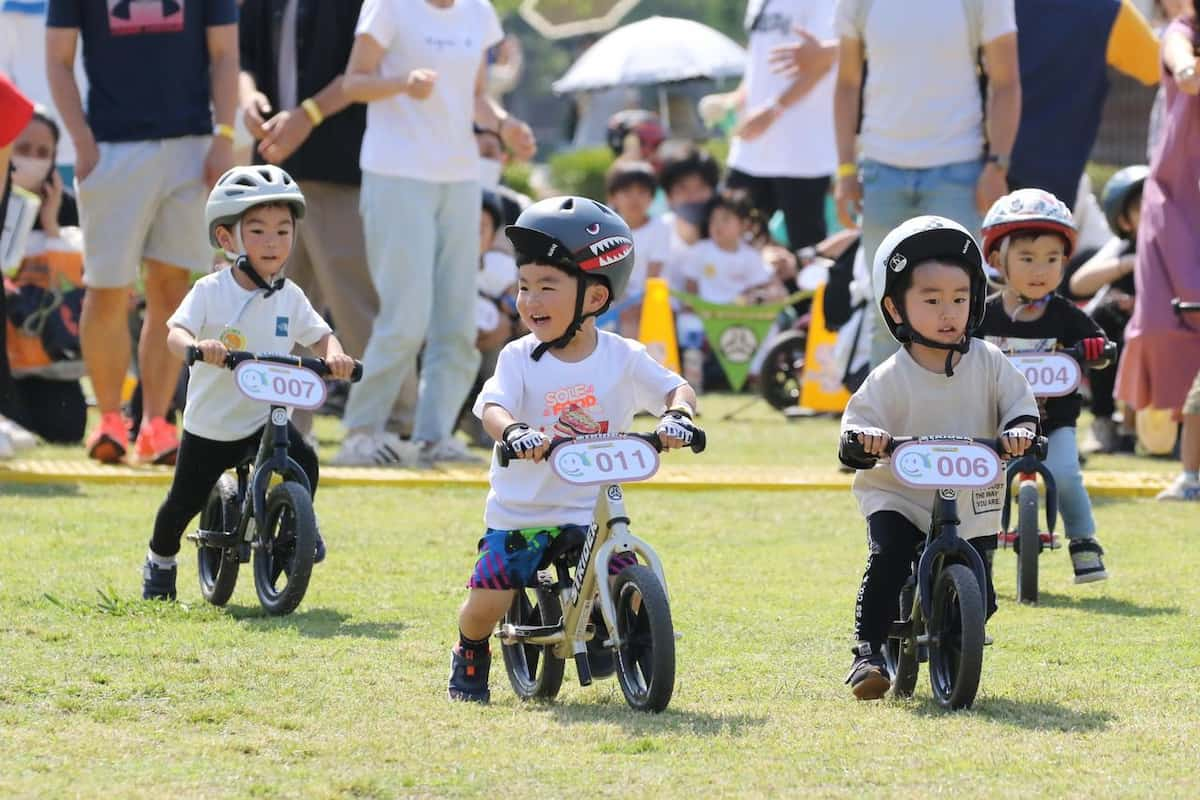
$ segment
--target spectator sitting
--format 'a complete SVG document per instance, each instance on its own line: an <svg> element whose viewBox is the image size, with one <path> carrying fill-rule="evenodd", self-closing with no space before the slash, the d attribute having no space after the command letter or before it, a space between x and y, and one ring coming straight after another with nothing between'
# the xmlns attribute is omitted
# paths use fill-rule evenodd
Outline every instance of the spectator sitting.
<svg viewBox="0 0 1200 800"><path fill-rule="evenodd" d="M66 444L82 442L86 423L87 406L79 380L84 373L77 328L82 298L82 238L78 226L78 210L55 165L60 132L57 124L44 109L38 108L13 146L14 185L41 197L39 214L12 283L7 285L7 351L14 377L13 420L49 442Z"/></svg>
<svg viewBox="0 0 1200 800"><path fill-rule="evenodd" d="M661 217L651 217L650 210L658 184L653 168L647 161L618 160L609 170L606 181L607 203L621 216L631 229L634 243L634 264L624 298L617 298L618 303L623 300L637 298L643 293L647 277L661 277L669 255L671 228ZM628 338L638 338L641 305L639 300L622 310L620 318L620 334Z"/></svg>
<svg viewBox="0 0 1200 800"><path fill-rule="evenodd" d="M701 223L705 217L707 204L715 193L720 178L719 167L712 155L689 142L675 141L664 143L659 150L660 167L658 180L665 194L670 211L660 217L671 229L668 262L665 266L665 276L672 288L683 288L683 265L688 249L700 240Z"/></svg>
<svg viewBox="0 0 1200 800"><path fill-rule="evenodd" d="M1069 288L1071 296L1093 298L1086 309L1109 338L1118 344L1118 362L1124 346L1124 331L1133 310L1136 293L1133 273L1136 261L1136 246L1143 186L1149 170L1145 165L1136 165L1117 171L1104 187L1102 199L1109 225L1115 235L1070 277ZM1114 389L1117 370L1115 363L1112 369L1091 371L1093 421L1090 440L1084 444L1084 450L1092 452L1132 452L1134 448L1134 411L1126 407L1121 425L1114 420L1115 408Z"/></svg>

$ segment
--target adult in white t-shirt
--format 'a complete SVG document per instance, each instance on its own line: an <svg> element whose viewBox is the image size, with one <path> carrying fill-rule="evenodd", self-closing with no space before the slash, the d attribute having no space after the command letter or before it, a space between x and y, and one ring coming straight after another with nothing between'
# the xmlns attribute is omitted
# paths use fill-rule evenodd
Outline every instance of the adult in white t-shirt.
<svg viewBox="0 0 1200 800"><path fill-rule="evenodd" d="M480 164L472 123L496 132L518 159L531 157L536 147L529 126L510 116L486 93L486 52L503 38L500 23L488 0L364 0L359 18L355 42L346 70L345 91L352 100L367 103L367 124L359 160L363 173L360 210L363 217L368 264L381 305L364 356L364 379L352 389L343 420L349 434L338 457L341 463L372 463L379 446L394 446L383 433L388 414L403 383L415 371L417 354L424 344L423 365L413 435L426 461L474 459L452 435L459 408L473 383L479 361L474 315L462 311L473 307L479 258Z"/></svg>
<svg viewBox="0 0 1200 800"><path fill-rule="evenodd" d="M838 158L836 196L841 222L850 228L861 211L862 245L870 258L888 232L904 220L927 213L947 217L977 232L984 212L1007 190L1006 175L1020 114L1020 91L1017 64L1017 35L1013 0L925 0L916 4L879 0L837 0L836 31L841 40L834 103ZM871 362L876 367L897 348L885 325L875 325ZM988 87L986 114L976 71L981 60L986 72Z"/></svg>
<svg viewBox="0 0 1200 800"><path fill-rule="evenodd" d="M833 40L835 0L749 0L745 22L748 38L748 61L742 84L730 99L740 106L739 125L735 130L729 157L728 186L746 189L765 220L781 209L785 220L790 248L795 249L814 245L826 237L825 206L830 177L837 163L833 122L834 61L837 47ZM807 36L826 43L824 56L797 74L777 71L772 64L772 52L796 40L799 28Z"/></svg>

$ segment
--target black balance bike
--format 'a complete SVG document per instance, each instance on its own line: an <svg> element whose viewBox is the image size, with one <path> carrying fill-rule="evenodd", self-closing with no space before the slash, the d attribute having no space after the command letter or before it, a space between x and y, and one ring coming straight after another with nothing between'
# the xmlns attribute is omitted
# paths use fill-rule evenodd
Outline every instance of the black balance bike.
<svg viewBox="0 0 1200 800"><path fill-rule="evenodd" d="M317 527L307 475L289 455L288 407L318 408L325 398L325 379L330 373L323 359L230 350L223 366L234 371L239 391L249 397L270 404L270 414L255 459L236 465L236 480L228 474L222 475L210 492L200 517L199 529L187 537L196 543L200 590L205 600L215 606L225 606L235 589L240 566L254 558L254 582L260 604L269 615L287 615L296 609L305 595L314 563ZM189 366L203 359L198 347L189 347L186 362ZM356 362L352 382L361 379L362 365ZM281 480L271 486L276 475Z"/></svg>

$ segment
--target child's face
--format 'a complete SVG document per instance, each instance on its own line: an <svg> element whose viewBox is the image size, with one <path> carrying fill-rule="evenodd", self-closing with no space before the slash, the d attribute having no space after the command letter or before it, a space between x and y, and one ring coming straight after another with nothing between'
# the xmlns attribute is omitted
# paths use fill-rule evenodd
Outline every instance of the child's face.
<svg viewBox="0 0 1200 800"><path fill-rule="evenodd" d="M716 245L724 250L736 250L742 239L746 229L746 222L730 210L722 207L718 207L712 210L709 219L709 236Z"/></svg>
<svg viewBox="0 0 1200 800"><path fill-rule="evenodd" d="M1015 238L1010 241L1005 264L994 264L1006 277L1007 284L1022 296L1034 300L1040 299L1056 290L1062 280L1065 262L1065 245L1061 237L1051 234L1028 238ZM999 250L993 253L993 259L999 260Z"/></svg>
<svg viewBox="0 0 1200 800"><path fill-rule="evenodd" d="M954 344L963 340L970 312L971 289L969 275L961 266L933 261L921 264L914 269L912 283L903 298L908 323L914 331L927 339L946 344ZM902 320L892 299L887 297L885 304L894 321L898 323Z"/></svg>
<svg viewBox="0 0 1200 800"><path fill-rule="evenodd" d="M674 208L680 205L692 203L705 203L709 201L714 193L714 188L708 184L700 174L693 173L677 178L672 185L667 197L669 206Z"/></svg>
<svg viewBox="0 0 1200 800"><path fill-rule="evenodd" d="M272 276L282 269L292 249L295 225L290 210L282 206L258 206L247 211L241 219L241 236L244 249L251 266L263 276ZM218 237L224 249L233 250L235 246L232 234L222 227L218 232Z"/></svg>
<svg viewBox="0 0 1200 800"><path fill-rule="evenodd" d="M648 216L649 210L654 198L653 193L645 186L638 184L627 186L609 195L610 206L632 227L640 227Z"/></svg>
<svg viewBox="0 0 1200 800"><path fill-rule="evenodd" d="M1118 220L1124 226L1126 235L1135 236L1140 222L1141 195L1139 195L1134 201L1130 202L1125 211Z"/></svg>
<svg viewBox="0 0 1200 800"><path fill-rule="evenodd" d="M577 279L557 267L534 262L520 266L518 272L518 287L516 303L521 320L540 342L550 342L562 336L573 319L578 283ZM585 295L584 312L597 311L607 298L607 290L604 286L590 285Z"/></svg>
<svg viewBox="0 0 1200 800"><path fill-rule="evenodd" d="M480 254L485 253L491 250L493 247L496 231L491 214L485 211L481 213L480 222Z"/></svg>

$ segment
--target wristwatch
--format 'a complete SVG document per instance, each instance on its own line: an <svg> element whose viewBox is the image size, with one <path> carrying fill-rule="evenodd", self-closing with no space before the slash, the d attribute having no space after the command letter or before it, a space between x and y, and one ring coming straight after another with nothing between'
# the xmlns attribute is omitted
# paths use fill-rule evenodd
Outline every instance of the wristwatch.
<svg viewBox="0 0 1200 800"><path fill-rule="evenodd" d="M1174 76L1177 81L1183 81L1190 80L1196 74L1197 68L1197 63L1194 61L1180 69Z"/></svg>
<svg viewBox="0 0 1200 800"><path fill-rule="evenodd" d="M1011 160L1011 156L994 153L989 153L986 158L986 163L997 165L1003 172L1008 172Z"/></svg>

